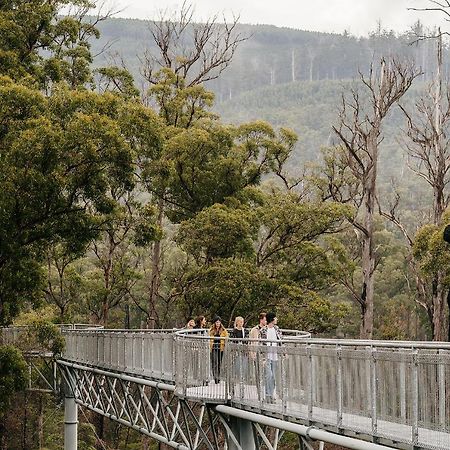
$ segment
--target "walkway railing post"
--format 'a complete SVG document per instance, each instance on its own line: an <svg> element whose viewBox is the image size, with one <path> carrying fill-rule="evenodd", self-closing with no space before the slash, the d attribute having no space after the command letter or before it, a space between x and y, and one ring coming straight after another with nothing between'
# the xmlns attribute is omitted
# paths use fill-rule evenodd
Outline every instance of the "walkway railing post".
<svg viewBox="0 0 450 450"><path fill-rule="evenodd" d="M341 345L337 345L336 349L337 365L336 389L337 401L337 427L338 429L342 428L343 408L343 391L342 368L342 349Z"/></svg>
<svg viewBox="0 0 450 450"><path fill-rule="evenodd" d="M415 448L418 444L418 435L419 413L419 394L418 357L418 350L413 347L412 356L412 405L413 409L412 426L412 444Z"/></svg>
<svg viewBox="0 0 450 450"><path fill-rule="evenodd" d="M312 349L310 344L308 344L307 347L307 353L309 369L309 375L308 398L308 420L310 421L312 420L313 410L313 384L314 382L313 375L314 377L313 368Z"/></svg>
<svg viewBox="0 0 450 450"><path fill-rule="evenodd" d="M438 393L439 399L439 423L441 428L445 429L447 420L446 407L447 392L446 391L446 366L441 362L437 364L438 370L438 389L439 395ZM442 352L438 351L438 355Z"/></svg>
<svg viewBox="0 0 450 450"><path fill-rule="evenodd" d="M378 433L377 412L377 367L377 356L376 354L377 350L375 347L371 347L370 368L370 396L371 404L372 426L372 433L375 438Z"/></svg>

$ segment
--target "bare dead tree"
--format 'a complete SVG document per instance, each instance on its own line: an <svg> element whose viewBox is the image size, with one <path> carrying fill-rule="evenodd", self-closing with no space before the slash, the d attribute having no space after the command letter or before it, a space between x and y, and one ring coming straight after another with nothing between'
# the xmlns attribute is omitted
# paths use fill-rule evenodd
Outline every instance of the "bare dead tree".
<svg viewBox="0 0 450 450"><path fill-rule="evenodd" d="M437 225L441 223L443 211L449 206L450 196L446 189L450 181L450 137L446 135L446 130L450 123L450 90L446 89L444 93L442 75L442 37L438 38L437 51L438 64L435 79L428 89L427 95L419 99L416 103L416 117L400 105L407 120L406 139L405 144L409 159L408 165L411 170L429 184L433 192L432 222Z"/></svg>
<svg viewBox="0 0 450 450"><path fill-rule="evenodd" d="M450 22L450 0L428 0L431 6L429 7L412 7L408 8L408 10L417 11L434 11L443 13L444 17L446 21ZM445 33L443 34L447 34L449 33Z"/></svg>
<svg viewBox="0 0 450 450"><path fill-rule="evenodd" d="M237 31L239 16L234 16L231 22L218 23L218 15L212 16L203 23L194 23L194 9L192 4L184 2L177 16L168 17L167 12L162 12L158 20L151 23L151 34L157 49L157 55L149 50L145 54L143 60L143 76L151 85L159 82L155 73L164 68L171 69L179 79L186 80L188 87L200 84L218 78L223 71L228 67L240 43L248 39Z"/></svg>
<svg viewBox="0 0 450 450"><path fill-rule="evenodd" d="M353 175L360 182L361 196L361 204L358 214L353 221L353 226L361 233L362 249L361 265L363 278L359 303L361 311L361 318L360 337L368 339L372 338L373 324L374 275L376 264L376 254L374 246L374 224L377 189L377 175L379 152L379 146L382 140L382 124L393 105L398 102L407 91L419 73L411 64L403 64L394 59L387 62L383 58L379 66L375 69L372 63L368 78L360 73L360 78L367 91L369 103L365 108L366 98L362 98L356 89L352 89L349 97L343 96L338 125L333 127L340 140L345 151L345 160Z"/></svg>
<svg viewBox="0 0 450 450"><path fill-rule="evenodd" d="M442 34L439 29L437 40L437 68L434 81L429 85L427 93L416 102L414 114L400 105L407 121L404 143L408 157L408 166L416 175L425 180L431 188L433 195L433 204L430 215L431 222L435 225L441 225L444 212L450 203L450 194L447 189L450 182L450 139L446 131L450 124L450 89L443 86L443 57ZM448 292L444 282L445 274L439 270L431 282L426 283L415 266L413 268L416 276L417 294L417 302L425 309L430 320L434 340L446 340L448 336L448 321L446 307ZM411 248L414 242L407 233L396 211L399 199L392 205L389 211L382 214L401 229Z"/></svg>

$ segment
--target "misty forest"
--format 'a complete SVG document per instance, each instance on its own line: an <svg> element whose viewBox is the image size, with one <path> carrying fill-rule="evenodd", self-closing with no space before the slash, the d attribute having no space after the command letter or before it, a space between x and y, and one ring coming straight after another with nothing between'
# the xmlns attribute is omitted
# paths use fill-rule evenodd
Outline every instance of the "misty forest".
<svg viewBox="0 0 450 450"><path fill-rule="evenodd" d="M182 328L189 317L220 315L228 327L239 314L252 327L261 311L275 310L282 328L310 331L314 336L390 340L449 341L450 247L442 238L450 217L450 151L448 131L450 124L450 50L445 32L445 8L440 22L431 30L418 21L401 35L380 25L365 37L323 33L222 21L216 17L205 23L196 23L193 7L187 4L155 21L114 18L112 11L93 12L89 1L0 1L0 325L28 325L38 332L41 344L57 351L62 343L53 324L85 323L123 329ZM47 393L27 391L28 375L22 354L23 348L0 346L0 449L62 449L62 400ZM135 431L87 412L80 413L79 449L163 449ZM289 436L282 448L289 449Z"/></svg>

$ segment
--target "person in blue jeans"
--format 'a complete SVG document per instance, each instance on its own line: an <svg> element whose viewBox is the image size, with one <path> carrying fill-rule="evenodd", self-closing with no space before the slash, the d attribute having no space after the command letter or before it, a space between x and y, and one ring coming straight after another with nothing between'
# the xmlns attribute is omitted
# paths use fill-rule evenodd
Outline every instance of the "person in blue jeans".
<svg viewBox="0 0 450 450"><path fill-rule="evenodd" d="M276 384L276 374L279 356L277 347L281 345L282 335L281 331L276 324L277 319L275 313L271 312L266 314L267 325L261 331L261 338L267 347L268 347L266 355L265 368L265 399L267 403L275 403L274 395Z"/></svg>

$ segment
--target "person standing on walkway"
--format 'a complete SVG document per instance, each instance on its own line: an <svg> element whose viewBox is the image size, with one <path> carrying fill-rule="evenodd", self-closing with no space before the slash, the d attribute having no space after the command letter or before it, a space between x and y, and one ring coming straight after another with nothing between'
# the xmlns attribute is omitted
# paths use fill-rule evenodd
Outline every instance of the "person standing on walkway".
<svg viewBox="0 0 450 450"><path fill-rule="evenodd" d="M260 337L268 348L267 348L265 364L265 398L267 403L275 403L275 397L274 397L276 382L276 374L278 362L278 347L281 345L282 335L281 331L276 324L277 319L275 313L271 312L266 315L267 326L261 330Z"/></svg>
<svg viewBox="0 0 450 450"><path fill-rule="evenodd" d="M234 327L232 331L230 333L230 338L232 338L243 339L248 337L248 333L247 332L244 328L244 318L238 315L235 319L234 323Z"/></svg>
<svg viewBox="0 0 450 450"><path fill-rule="evenodd" d="M259 314L259 323L251 329L249 334L250 342L250 348L249 355L252 362L249 368L253 367L254 371L255 382L258 400L261 400L263 388L262 372L261 363L261 358L260 352L258 348L261 344L259 341L261 337L261 330L265 328L267 324L265 311Z"/></svg>
<svg viewBox="0 0 450 450"><path fill-rule="evenodd" d="M243 378L247 377L248 357L248 341L244 341L240 340L248 338L248 331L244 327L244 318L240 316L236 316L234 323L234 327L230 334L230 338L235 340L234 353L232 356L235 376L238 380L242 380Z"/></svg>
<svg viewBox="0 0 450 450"><path fill-rule="evenodd" d="M206 328L207 320L206 322L206 317L202 315L199 315L195 320L195 324L194 329L204 330Z"/></svg>
<svg viewBox="0 0 450 450"><path fill-rule="evenodd" d="M265 327L267 323L266 318L266 314L267 313L263 312L259 314L259 321L258 325L257 325L250 330L249 337L251 339L260 339L260 335L261 329Z"/></svg>
<svg viewBox="0 0 450 450"><path fill-rule="evenodd" d="M223 352L225 347L225 339L228 338L228 333L223 325L220 316L215 316L213 320L213 324L209 331L210 341L210 353L212 372L215 383L218 384L220 380L220 370L223 356Z"/></svg>

